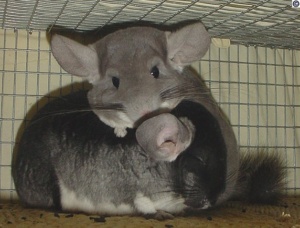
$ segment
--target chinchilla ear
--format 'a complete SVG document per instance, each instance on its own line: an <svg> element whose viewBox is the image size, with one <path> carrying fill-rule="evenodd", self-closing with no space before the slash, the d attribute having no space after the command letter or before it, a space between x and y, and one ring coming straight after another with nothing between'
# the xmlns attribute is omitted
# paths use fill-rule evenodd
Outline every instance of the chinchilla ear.
<svg viewBox="0 0 300 228"><path fill-rule="evenodd" d="M195 61L200 60L204 56L208 49L210 45L210 37L203 24L199 22L184 27L174 32L166 32L167 43L168 57L171 61L173 63L179 67L183 67L190 64Z"/></svg>
<svg viewBox="0 0 300 228"><path fill-rule="evenodd" d="M51 39L51 45L52 53L55 58L59 64L64 70L73 75L87 78L91 83L96 79L99 74L99 61L97 53L93 48L93 47L89 45L87 46L73 40L62 35L54 34Z"/></svg>

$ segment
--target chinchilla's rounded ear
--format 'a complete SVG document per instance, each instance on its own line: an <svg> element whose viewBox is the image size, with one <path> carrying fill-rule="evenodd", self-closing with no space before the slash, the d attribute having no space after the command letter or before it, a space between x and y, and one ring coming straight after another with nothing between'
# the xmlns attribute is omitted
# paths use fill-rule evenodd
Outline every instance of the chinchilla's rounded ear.
<svg viewBox="0 0 300 228"><path fill-rule="evenodd" d="M51 47L52 53L55 58L59 64L64 70L73 75L83 77L92 82L96 79L99 74L99 61L97 53L92 46L88 45L84 45L78 42L64 36L56 34L51 36Z"/></svg>
<svg viewBox="0 0 300 228"><path fill-rule="evenodd" d="M180 68L190 64L195 61L200 60L204 56L208 49L210 45L211 40L209 34L202 23L198 22L193 24L188 25L174 32L166 32L167 43L168 57L173 64Z"/></svg>

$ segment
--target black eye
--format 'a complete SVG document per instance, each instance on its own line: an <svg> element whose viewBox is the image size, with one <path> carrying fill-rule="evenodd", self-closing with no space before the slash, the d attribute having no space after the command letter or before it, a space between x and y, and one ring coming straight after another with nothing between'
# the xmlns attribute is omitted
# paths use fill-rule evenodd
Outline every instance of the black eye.
<svg viewBox="0 0 300 228"><path fill-rule="evenodd" d="M157 79L159 76L159 68L158 70L157 66L154 66L151 70L151 75L153 75L153 77Z"/></svg>
<svg viewBox="0 0 300 228"><path fill-rule="evenodd" d="M112 82L114 86L118 89L119 87L120 82L119 78L115 77L112 77Z"/></svg>

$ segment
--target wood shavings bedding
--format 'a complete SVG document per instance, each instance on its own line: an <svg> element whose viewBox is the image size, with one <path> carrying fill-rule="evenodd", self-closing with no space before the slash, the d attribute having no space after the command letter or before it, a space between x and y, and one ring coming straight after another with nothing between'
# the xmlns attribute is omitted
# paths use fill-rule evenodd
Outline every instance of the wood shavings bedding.
<svg viewBox="0 0 300 228"><path fill-rule="evenodd" d="M212 210L204 211L200 216L182 217L177 217L173 220L159 221L151 219L146 219L142 217L116 216L109 217L94 215L55 212L36 209L31 209L25 208L18 204L12 204L4 203L0 205L0 227L88 227L150 227L166 228L185 227L293 227L295 228L300 227L300 197L296 198L285 198L280 204L272 206L260 205L253 205L237 202L229 202L222 207Z"/></svg>

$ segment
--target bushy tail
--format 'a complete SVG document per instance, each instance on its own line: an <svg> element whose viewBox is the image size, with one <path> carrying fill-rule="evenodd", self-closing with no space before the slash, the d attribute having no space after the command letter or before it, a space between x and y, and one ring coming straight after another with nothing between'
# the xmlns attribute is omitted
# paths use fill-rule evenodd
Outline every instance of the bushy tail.
<svg viewBox="0 0 300 228"><path fill-rule="evenodd" d="M266 151L261 151L257 153L253 152L254 153L249 152L241 156L240 163L239 176L236 190L236 194L234 195L234 199L246 201L252 203L274 204L278 202L282 196L283 192L285 172L283 160L278 155L274 154L267 153Z"/></svg>

